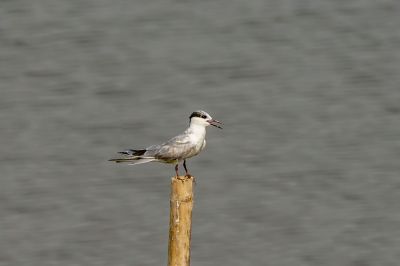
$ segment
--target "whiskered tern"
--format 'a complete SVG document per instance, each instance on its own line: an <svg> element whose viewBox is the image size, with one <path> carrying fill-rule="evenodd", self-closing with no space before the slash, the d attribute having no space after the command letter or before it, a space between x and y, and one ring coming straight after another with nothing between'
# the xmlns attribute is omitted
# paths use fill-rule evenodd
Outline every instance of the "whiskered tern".
<svg viewBox="0 0 400 266"><path fill-rule="evenodd" d="M190 122L189 126L183 133L172 138L166 142L158 145L153 145L144 149L128 149L118 153L122 154L119 158L110 159L109 161L113 161L117 163L127 163L132 165L153 162L160 162L172 164L175 164L175 171L177 176L179 176L178 169L179 163L183 161L183 166L185 170L186 176L190 176L186 164L186 159L194 156L200 153L206 145L205 135L206 137L206 127L210 125L222 129L221 125L222 123L212 118L206 111L199 110L192 113L189 118Z"/></svg>

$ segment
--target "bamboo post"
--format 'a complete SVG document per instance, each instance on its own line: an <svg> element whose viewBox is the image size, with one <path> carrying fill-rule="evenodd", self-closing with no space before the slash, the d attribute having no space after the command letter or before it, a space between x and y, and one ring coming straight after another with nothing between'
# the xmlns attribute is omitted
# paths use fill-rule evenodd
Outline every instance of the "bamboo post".
<svg viewBox="0 0 400 266"><path fill-rule="evenodd" d="M188 177L180 176L171 178L170 210L169 244L168 247L168 266L190 266L190 252L191 230L192 219L193 199L193 189L194 177Z"/></svg>

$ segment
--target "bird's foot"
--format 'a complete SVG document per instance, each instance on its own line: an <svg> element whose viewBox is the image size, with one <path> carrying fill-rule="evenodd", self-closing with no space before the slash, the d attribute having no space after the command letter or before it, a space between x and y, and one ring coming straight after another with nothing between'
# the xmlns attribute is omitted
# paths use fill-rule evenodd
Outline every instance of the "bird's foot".
<svg viewBox="0 0 400 266"><path fill-rule="evenodd" d="M193 179L193 183L197 184L196 183L196 180L194 176L193 176L188 173L186 173L185 177L188 179L192 178Z"/></svg>
<svg viewBox="0 0 400 266"><path fill-rule="evenodd" d="M180 180L184 180L188 178L185 176L181 176L177 175L176 178Z"/></svg>
<svg viewBox="0 0 400 266"><path fill-rule="evenodd" d="M182 181L189 179L193 179L193 182L196 183L195 178L195 177L187 173L186 172L185 176L181 176L177 175L176 178Z"/></svg>

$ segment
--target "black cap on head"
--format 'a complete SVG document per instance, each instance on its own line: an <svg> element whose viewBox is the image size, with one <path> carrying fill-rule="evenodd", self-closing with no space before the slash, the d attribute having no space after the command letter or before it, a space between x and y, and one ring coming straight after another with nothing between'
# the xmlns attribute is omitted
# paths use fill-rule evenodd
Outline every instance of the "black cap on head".
<svg viewBox="0 0 400 266"><path fill-rule="evenodd" d="M209 116L203 111L196 111L192 113L189 118L191 119L193 117L197 117L205 119Z"/></svg>

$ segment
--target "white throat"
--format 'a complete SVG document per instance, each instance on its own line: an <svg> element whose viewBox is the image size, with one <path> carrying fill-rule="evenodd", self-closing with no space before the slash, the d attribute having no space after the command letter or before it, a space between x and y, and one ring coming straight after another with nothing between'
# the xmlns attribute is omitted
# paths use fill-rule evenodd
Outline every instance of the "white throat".
<svg viewBox="0 0 400 266"><path fill-rule="evenodd" d="M189 128L192 131L197 132L197 131L201 132L205 132L206 128L206 125L203 124L193 123L194 122L190 123Z"/></svg>
<svg viewBox="0 0 400 266"><path fill-rule="evenodd" d="M192 134L195 139L204 139L206 134L206 125L201 123L196 123L195 121L191 121L189 128L187 129L188 133Z"/></svg>

